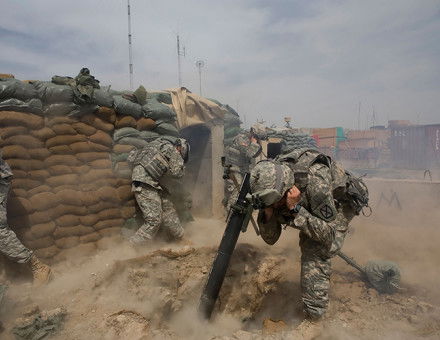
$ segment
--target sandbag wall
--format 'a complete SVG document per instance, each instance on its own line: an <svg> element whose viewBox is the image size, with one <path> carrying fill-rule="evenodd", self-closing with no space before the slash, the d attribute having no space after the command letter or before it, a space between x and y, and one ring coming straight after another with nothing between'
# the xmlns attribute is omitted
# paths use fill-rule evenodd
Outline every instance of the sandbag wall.
<svg viewBox="0 0 440 340"><path fill-rule="evenodd" d="M24 83L14 79L0 79L0 145L4 158L12 168L14 175L8 203L8 221L25 245L36 251L37 255L46 259L61 260L66 256L64 250L79 246L91 251L96 248L102 237L120 234L121 227L134 218L136 209L130 183L130 173L126 159L128 153L132 148L144 146L150 140L162 135L179 136L175 123L175 114L170 104L158 101L172 101L168 93L148 93L143 104L135 103L136 99L131 92L120 93L96 88L92 90L54 83L65 80L61 76L51 82ZM76 96L77 91L81 97Z"/></svg>
<svg viewBox="0 0 440 340"><path fill-rule="evenodd" d="M77 118L62 116L45 117L31 113L12 111L0 111L0 135L2 139L1 146L4 158L12 168L14 175L8 206L8 220L11 226L19 235L25 244L36 251L40 257L49 258L56 256L61 250L73 247L81 243L92 247L103 236L111 235L119 232L125 218L134 213L134 208L121 208L122 197L117 176L112 171L110 155L113 143L112 134L114 129L115 113L113 109L101 107L94 113L86 114Z"/></svg>

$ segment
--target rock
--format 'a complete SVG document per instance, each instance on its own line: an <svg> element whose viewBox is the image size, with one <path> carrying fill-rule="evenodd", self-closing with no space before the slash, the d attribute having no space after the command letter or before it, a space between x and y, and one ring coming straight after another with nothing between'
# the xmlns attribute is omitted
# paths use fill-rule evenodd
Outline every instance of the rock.
<svg viewBox="0 0 440 340"><path fill-rule="evenodd" d="M252 340L254 338L254 334L246 331L240 330L233 334L234 338L238 339L239 340Z"/></svg>
<svg viewBox="0 0 440 340"><path fill-rule="evenodd" d="M17 339L28 340L41 339L52 334L56 333L62 326L65 317L67 313L64 308L58 308L48 311L39 312L28 317L20 318L15 321L15 325L12 330L15 335ZM32 307L30 310L32 312L36 310Z"/></svg>
<svg viewBox="0 0 440 340"><path fill-rule="evenodd" d="M353 305L349 307L349 310L354 313L358 313L357 314L362 312L362 309L359 307L355 305Z"/></svg>
<svg viewBox="0 0 440 340"><path fill-rule="evenodd" d="M263 322L263 334L271 334L281 332L286 330L287 329L287 325L286 324L283 320L279 320L265 319Z"/></svg>
<svg viewBox="0 0 440 340"><path fill-rule="evenodd" d="M417 305L417 310L423 313L426 313L434 310L435 308L436 307L428 303L424 302L419 302Z"/></svg>
<svg viewBox="0 0 440 340"><path fill-rule="evenodd" d="M32 304L30 305L25 307L24 312L21 314L25 317L29 317L36 314L40 313L40 310L38 305L36 304Z"/></svg>

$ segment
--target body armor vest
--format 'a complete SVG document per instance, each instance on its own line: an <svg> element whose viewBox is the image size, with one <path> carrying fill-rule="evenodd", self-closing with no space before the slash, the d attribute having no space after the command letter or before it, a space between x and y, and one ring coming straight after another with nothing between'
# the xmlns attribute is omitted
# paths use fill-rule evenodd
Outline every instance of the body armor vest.
<svg viewBox="0 0 440 340"><path fill-rule="evenodd" d="M142 149L138 150L133 160L133 167L138 165L142 166L151 178L157 181L167 172L168 168L168 161L165 157L161 152L161 143L157 142L152 142Z"/></svg>

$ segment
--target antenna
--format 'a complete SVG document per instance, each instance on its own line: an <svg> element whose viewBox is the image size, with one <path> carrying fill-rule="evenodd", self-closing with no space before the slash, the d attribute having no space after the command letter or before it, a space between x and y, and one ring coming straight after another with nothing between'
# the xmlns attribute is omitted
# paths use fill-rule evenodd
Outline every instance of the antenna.
<svg viewBox="0 0 440 340"><path fill-rule="evenodd" d="M128 16L128 39L129 59L129 73L130 89L133 89L133 62L132 47L132 43L131 24L131 17L130 4L130 0L127 0Z"/></svg>
<svg viewBox="0 0 440 340"><path fill-rule="evenodd" d="M360 123L361 119L361 101L359 101L358 110L358 130L362 129L361 128L361 121Z"/></svg>
<svg viewBox="0 0 440 340"><path fill-rule="evenodd" d="M195 64L198 69L199 75L199 93L201 97L202 95L202 77L201 75L202 71L201 71L204 66L205 66L205 62L203 60L199 59L200 60L197 60Z"/></svg>
<svg viewBox="0 0 440 340"><path fill-rule="evenodd" d="M183 45L183 49L180 44L180 38L178 33L177 35L177 49L178 67L178 81L179 87L182 87L182 83L181 68L181 58L179 57L183 56L183 58L186 54L186 49Z"/></svg>

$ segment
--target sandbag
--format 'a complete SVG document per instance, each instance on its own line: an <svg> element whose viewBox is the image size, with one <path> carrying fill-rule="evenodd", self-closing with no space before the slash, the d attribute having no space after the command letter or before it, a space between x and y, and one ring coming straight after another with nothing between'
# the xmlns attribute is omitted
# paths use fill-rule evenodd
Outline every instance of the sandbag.
<svg viewBox="0 0 440 340"><path fill-rule="evenodd" d="M85 225L86 226L91 226L95 224L99 221L99 216L96 214L87 214L79 217L80 219L81 224Z"/></svg>
<svg viewBox="0 0 440 340"><path fill-rule="evenodd" d="M172 98L170 93L168 92L148 92L147 95L147 99L154 99L158 101L159 102L172 105Z"/></svg>
<svg viewBox="0 0 440 340"><path fill-rule="evenodd" d="M100 106L111 107L113 107L114 101L112 96L110 92L106 90L102 89L95 89L92 96L93 100L94 103Z"/></svg>
<svg viewBox="0 0 440 340"><path fill-rule="evenodd" d="M123 173L127 171L132 171L132 169L130 165L126 162L117 162L114 166L114 171L118 172L117 173L121 172Z"/></svg>
<svg viewBox="0 0 440 340"><path fill-rule="evenodd" d="M94 214L96 214L105 209L112 208L114 208L116 203L107 201L108 202L100 202L93 205L87 206L89 213Z"/></svg>
<svg viewBox="0 0 440 340"><path fill-rule="evenodd" d="M59 103L55 103L49 104L44 106L43 111L44 116L48 117L53 116L58 116L69 115L71 116L79 114L83 109L82 107L74 103L70 102L63 102Z"/></svg>
<svg viewBox="0 0 440 340"><path fill-rule="evenodd" d="M7 211L11 216L15 216L24 215L34 212L36 207L32 205L31 201L23 197L10 197L8 200L7 207Z"/></svg>
<svg viewBox="0 0 440 340"><path fill-rule="evenodd" d="M130 145L117 144L113 146L113 152L116 154L127 154L134 149L134 147Z"/></svg>
<svg viewBox="0 0 440 340"><path fill-rule="evenodd" d="M71 125L78 121L77 120L71 117L65 116L56 116L54 117L46 118L46 126L51 127L56 124L63 124L63 123Z"/></svg>
<svg viewBox="0 0 440 340"><path fill-rule="evenodd" d="M96 128L97 129L102 130L106 132L112 132L114 129L114 125L105 121L94 115L86 115L81 118L82 122L92 126Z"/></svg>
<svg viewBox="0 0 440 340"><path fill-rule="evenodd" d="M119 199L117 190L115 188L108 186L104 186L106 187L102 187L97 190L98 197L99 197L101 201L107 201L112 202L119 203Z"/></svg>
<svg viewBox="0 0 440 340"><path fill-rule="evenodd" d="M90 125L86 124L82 122L76 122L71 125L79 135L80 134L87 136L93 135L97 130L96 128Z"/></svg>
<svg viewBox="0 0 440 340"><path fill-rule="evenodd" d="M51 211L37 211L33 213L28 215L29 224L32 225L44 223L46 223L52 220L51 213Z"/></svg>
<svg viewBox="0 0 440 340"><path fill-rule="evenodd" d="M72 237L68 237L57 239L56 238L55 243L58 248L65 249L71 248L79 244L79 237L77 236L70 236Z"/></svg>
<svg viewBox="0 0 440 340"><path fill-rule="evenodd" d="M48 139L56 136L56 134L51 128L47 127L43 127L43 128L36 130L32 130L30 131L31 135L43 141L45 141Z"/></svg>
<svg viewBox="0 0 440 340"><path fill-rule="evenodd" d="M55 165L48 167L48 169L49 173L53 176L63 175L65 174L69 174L73 173L72 168L68 166L64 165Z"/></svg>
<svg viewBox="0 0 440 340"><path fill-rule="evenodd" d="M130 145L140 149L148 145L148 141L143 139L132 137L125 137L118 140L119 145L120 144L126 145ZM158 137L152 137L152 139L159 137L159 135L156 136Z"/></svg>
<svg viewBox="0 0 440 340"><path fill-rule="evenodd" d="M37 97L37 92L35 88L30 84L11 78L13 79L0 79L0 101L3 99L14 98L22 100L26 100L31 99Z"/></svg>
<svg viewBox="0 0 440 340"><path fill-rule="evenodd" d="M40 160L44 160L50 156L52 156L51 155L50 151L46 148L38 148L36 149L32 149L30 156L35 159Z"/></svg>
<svg viewBox="0 0 440 340"><path fill-rule="evenodd" d="M39 169L43 168L44 164L43 162L38 160L21 159L17 159L13 158L15 159L7 159L7 162L13 171L16 170L29 171L35 169Z"/></svg>
<svg viewBox="0 0 440 340"><path fill-rule="evenodd" d="M116 219L121 218L121 212L119 207L117 208L111 208L103 210L98 213L98 216L100 220L105 220Z"/></svg>
<svg viewBox="0 0 440 340"><path fill-rule="evenodd" d="M43 106L41 101L40 100L35 98L30 100L24 101L17 99L12 98L1 101L0 102L0 111L15 111L30 112L40 114L43 112Z"/></svg>
<svg viewBox="0 0 440 340"><path fill-rule="evenodd" d="M179 137L179 133L177 127L169 123L161 121L162 122L156 122L157 125L156 126L154 129L155 132L161 135L165 135L170 136Z"/></svg>
<svg viewBox="0 0 440 340"><path fill-rule="evenodd" d="M77 236L81 236L89 234L95 232L95 231L92 227L88 227L81 225L77 225L79 226L63 227L57 227L53 234L53 235L55 239L59 239L65 237Z"/></svg>
<svg viewBox="0 0 440 340"><path fill-rule="evenodd" d="M55 187L52 188L52 192L56 194L57 193L62 190L76 190L78 184L62 184L62 185Z"/></svg>
<svg viewBox="0 0 440 340"><path fill-rule="evenodd" d="M59 203L67 204L72 205L79 206L83 206L82 197L82 192L75 190L67 189L57 192L56 195L57 199Z"/></svg>
<svg viewBox="0 0 440 340"><path fill-rule="evenodd" d="M97 232L103 237L109 237L117 235L120 235L121 228L122 224L119 225L115 227L102 229Z"/></svg>
<svg viewBox="0 0 440 340"><path fill-rule="evenodd" d="M136 128L137 126L137 121L131 116L118 116L116 121L115 126L116 129L120 129L125 127L129 127Z"/></svg>
<svg viewBox="0 0 440 340"><path fill-rule="evenodd" d="M96 152L106 152L111 151L109 147L104 145L95 143L88 141L84 142L78 142L70 144L70 149L75 153Z"/></svg>
<svg viewBox="0 0 440 340"><path fill-rule="evenodd" d="M156 123L153 119L149 118L139 118L141 119L137 120L136 125L137 130L142 131L148 130L152 130L156 127Z"/></svg>
<svg viewBox="0 0 440 340"><path fill-rule="evenodd" d="M79 180L79 178L77 174L67 174L63 175L55 176L47 179L46 182L49 186L55 187L63 185L77 184Z"/></svg>
<svg viewBox="0 0 440 340"><path fill-rule="evenodd" d="M112 124L114 124L116 120L116 113L114 109L110 107L99 107L95 114L97 116L103 120Z"/></svg>
<svg viewBox="0 0 440 340"><path fill-rule="evenodd" d="M108 169L112 167L112 162L108 159L98 159L100 160L96 160L89 163L90 167L94 169Z"/></svg>
<svg viewBox="0 0 440 340"><path fill-rule="evenodd" d="M176 115L174 111L168 106L161 103L154 98L150 98L147 102L142 108L142 113L146 118L150 118L156 121L158 120L167 121L175 121Z"/></svg>
<svg viewBox="0 0 440 340"><path fill-rule="evenodd" d="M30 197L39 193L44 192L51 191L51 187L48 186L44 184L39 186L38 186L28 191L27 192L28 196Z"/></svg>
<svg viewBox="0 0 440 340"><path fill-rule="evenodd" d="M3 146L12 145L20 145L24 147L29 149L40 148L44 146L42 142L34 137L29 135L17 135L9 137L3 140Z"/></svg>
<svg viewBox="0 0 440 340"><path fill-rule="evenodd" d="M20 126L24 126L31 130L35 130L43 127L44 123L44 119L41 117L30 113L16 112L14 111L0 110L0 127Z"/></svg>
<svg viewBox="0 0 440 340"><path fill-rule="evenodd" d="M55 135L77 135L78 133L74 128L74 127L68 124L63 123L61 124L54 124L51 129L57 134Z"/></svg>
<svg viewBox="0 0 440 340"><path fill-rule="evenodd" d="M33 225L30 229L32 234L34 238L40 238L51 235L55 229L56 225L53 221L50 221L50 222Z"/></svg>
<svg viewBox="0 0 440 340"><path fill-rule="evenodd" d="M80 236L80 242L83 243L95 242L99 240L102 236L98 233L96 232L95 232L82 236Z"/></svg>
<svg viewBox="0 0 440 340"><path fill-rule="evenodd" d="M131 185L124 185L117 188L117 190L119 199L122 201L129 200L127 199L133 198L133 195Z"/></svg>
<svg viewBox="0 0 440 340"><path fill-rule="evenodd" d="M55 219L56 225L62 227L66 227L78 225L80 224L79 216L73 215L63 215Z"/></svg>
<svg viewBox="0 0 440 340"><path fill-rule="evenodd" d="M12 182L12 189L19 188L26 190L30 190L39 186L42 184L40 181L33 180L26 178L25 179L19 178L14 178Z"/></svg>
<svg viewBox="0 0 440 340"><path fill-rule="evenodd" d="M43 193L36 194L29 198L29 201L36 211L43 211L55 206L58 204L57 196L54 193L50 192L41 192Z"/></svg>
<svg viewBox="0 0 440 340"><path fill-rule="evenodd" d="M10 196L13 197L22 197L27 198L28 196L28 191L24 190L25 189L14 188L14 189L10 191Z"/></svg>
<svg viewBox="0 0 440 340"><path fill-rule="evenodd" d="M98 231L102 229L118 227L120 227L123 225L124 221L123 219L108 219L110 220L105 220L97 222L93 227L94 229Z"/></svg>
<svg viewBox="0 0 440 340"><path fill-rule="evenodd" d="M135 215L136 211L137 210L133 207L125 207L125 206L121 208L121 214L122 218L126 219L130 219L131 218Z"/></svg>
<svg viewBox="0 0 440 340"><path fill-rule="evenodd" d="M48 236L45 237L37 239L31 239L33 240L28 239L26 240L25 245L27 245L30 249L34 249L47 248L53 245L54 245L54 241L52 237Z"/></svg>
<svg viewBox="0 0 440 340"><path fill-rule="evenodd" d="M110 147L112 146L113 142L112 138L107 134L102 131L97 131L97 132L89 137L90 141L94 142L95 143L104 145Z"/></svg>
<svg viewBox="0 0 440 340"><path fill-rule="evenodd" d="M131 116L136 118L140 118L142 115L143 108L140 104L134 103L122 97L123 96L115 95L117 96L113 96L114 102L114 108L117 113L121 115L126 115Z"/></svg>
<svg viewBox="0 0 440 340"><path fill-rule="evenodd" d="M67 85L58 85L51 82L36 81L34 84L36 91L37 89L38 96L42 101L46 103L69 102L73 102L74 96L73 91L71 87Z"/></svg>
<svg viewBox="0 0 440 340"><path fill-rule="evenodd" d="M137 129L129 127L125 127L125 128L118 129L114 131L113 136L113 140L116 142L125 137L134 137L138 138L140 134L140 130L139 132Z"/></svg>
<svg viewBox="0 0 440 340"><path fill-rule="evenodd" d="M78 159L79 160L84 163L88 163L95 160L100 159L109 159L110 156L109 153L103 152L85 152L83 153L77 153L76 156Z"/></svg>
<svg viewBox="0 0 440 340"><path fill-rule="evenodd" d="M78 142L82 142L87 141L87 137L83 135L75 134L77 135L60 135L53 137L49 139L45 142L47 148L50 148L54 146L63 145L67 145Z"/></svg>
<svg viewBox="0 0 440 340"><path fill-rule="evenodd" d="M57 218L64 215L74 215L81 216L87 214L87 209L85 206L81 206L65 204L60 204L53 208L51 210L51 214L52 218Z"/></svg>
<svg viewBox="0 0 440 340"><path fill-rule="evenodd" d="M42 182L44 182L50 175L50 174L47 170L41 169L39 170L32 170L28 172L29 179L36 180ZM44 164L42 161L41 164Z"/></svg>
<svg viewBox="0 0 440 340"><path fill-rule="evenodd" d="M9 126L11 127L6 127L0 128L0 137L3 139L5 139L11 136L18 135L23 135L28 133L28 129L26 127L22 126Z"/></svg>
<svg viewBox="0 0 440 340"><path fill-rule="evenodd" d="M79 166L71 167L72 171L73 171L79 175L80 175L80 179L82 175L88 173L86 172L90 171L90 166L88 165L83 165Z"/></svg>
<svg viewBox="0 0 440 340"><path fill-rule="evenodd" d="M36 249L35 252L36 256L40 258L52 258L60 252L60 249L54 245L46 248L44 248Z"/></svg>
<svg viewBox="0 0 440 340"><path fill-rule="evenodd" d="M48 148L51 153L54 154L62 155L71 154L73 153L73 150L67 145L63 145L65 144L51 147Z"/></svg>
<svg viewBox="0 0 440 340"><path fill-rule="evenodd" d="M30 159L30 155L29 154L28 149L20 145L8 145L10 146L5 146L1 149L3 158L4 159L18 158L23 160Z"/></svg>
<svg viewBox="0 0 440 340"><path fill-rule="evenodd" d="M106 180L113 177L113 173L111 169L92 169L87 173L82 175L81 177L82 183L88 183L95 182L100 179L106 179Z"/></svg>

